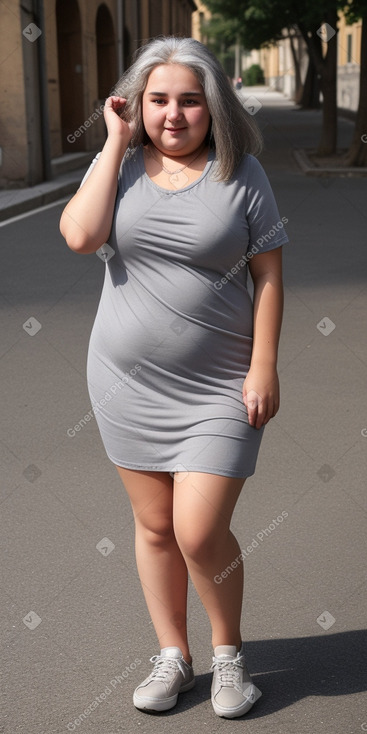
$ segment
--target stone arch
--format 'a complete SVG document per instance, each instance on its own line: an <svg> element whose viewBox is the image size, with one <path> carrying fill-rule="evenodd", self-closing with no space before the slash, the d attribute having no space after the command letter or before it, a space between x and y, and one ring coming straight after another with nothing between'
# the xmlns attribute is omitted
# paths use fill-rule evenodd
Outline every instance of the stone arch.
<svg viewBox="0 0 367 734"><path fill-rule="evenodd" d="M98 7L96 19L97 66L98 84L98 98L103 101L110 93L111 89L117 80L117 64L116 41L112 17L107 6L103 3Z"/></svg>

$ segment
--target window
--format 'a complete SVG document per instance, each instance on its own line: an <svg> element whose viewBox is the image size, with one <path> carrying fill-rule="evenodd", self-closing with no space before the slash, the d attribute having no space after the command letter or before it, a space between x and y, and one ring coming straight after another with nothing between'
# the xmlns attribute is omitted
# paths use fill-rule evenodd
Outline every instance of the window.
<svg viewBox="0 0 367 734"><path fill-rule="evenodd" d="M351 63L352 61L352 35L350 32L347 36L347 63Z"/></svg>

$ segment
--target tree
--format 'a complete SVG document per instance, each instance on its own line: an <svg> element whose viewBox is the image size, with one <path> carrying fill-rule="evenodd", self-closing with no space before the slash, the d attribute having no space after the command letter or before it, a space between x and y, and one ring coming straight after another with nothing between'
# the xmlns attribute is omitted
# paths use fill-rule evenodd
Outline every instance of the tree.
<svg viewBox="0 0 367 734"><path fill-rule="evenodd" d="M217 56L226 72L230 77L234 77L234 54L232 48L237 41L240 25L238 19L226 19L215 13L209 20L203 19L201 23L201 31L206 40L206 44L211 51Z"/></svg>
<svg viewBox="0 0 367 734"><path fill-rule="evenodd" d="M308 65L305 80L302 86L302 95L299 101L299 103L302 109L319 109L320 105L320 87L319 80L315 66L312 59L308 53Z"/></svg>
<svg viewBox="0 0 367 734"><path fill-rule="evenodd" d="M323 30L320 25L320 15L318 20L312 20L310 12L303 20L299 20L298 26L308 48L309 53L319 78L321 91L323 96L322 115L322 124L321 135L317 149L316 154L320 156L326 156L335 152L337 145L337 20L338 20L336 3L332 0L328 7L324 6L322 15L323 25ZM326 43L326 50L325 54L323 47Z"/></svg>
<svg viewBox="0 0 367 734"><path fill-rule="evenodd" d="M297 25L306 44L310 58L318 76L323 97L322 113L323 112L321 136L317 150L318 155L327 155L335 152L337 141L337 106L336 89L337 67L337 10L341 0L321 0L318 4L306 3L301 0L205 0L209 8L221 13L226 17L238 17L242 19L244 44L247 48L258 48L262 45L271 43L281 38L283 28L288 28L291 32ZM327 24L323 44L322 41L322 24ZM367 2L367 0L357 0L361 2Z"/></svg>
<svg viewBox="0 0 367 734"><path fill-rule="evenodd" d="M354 0L345 9L347 20L352 23L362 18L361 56L360 67L359 102L352 141L346 157L346 165L351 166L367 166L367 144L366 140L367 122L367 0Z"/></svg>

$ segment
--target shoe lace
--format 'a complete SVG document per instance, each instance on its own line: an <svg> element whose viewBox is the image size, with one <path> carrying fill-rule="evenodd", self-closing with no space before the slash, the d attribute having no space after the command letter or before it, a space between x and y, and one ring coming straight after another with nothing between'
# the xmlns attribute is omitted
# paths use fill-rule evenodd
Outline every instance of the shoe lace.
<svg viewBox="0 0 367 734"><path fill-rule="evenodd" d="M234 687L237 691L242 692L240 674L240 670L243 670L244 661L242 657L238 657L232 661L228 661L213 657L213 663L211 667L212 669L216 669L218 673L218 681L221 686Z"/></svg>
<svg viewBox="0 0 367 734"><path fill-rule="evenodd" d="M185 670L181 660L177 659L162 657L159 655L155 655L149 660L154 663L154 667L150 677L155 680L165 680L179 669L182 674L185 675Z"/></svg>

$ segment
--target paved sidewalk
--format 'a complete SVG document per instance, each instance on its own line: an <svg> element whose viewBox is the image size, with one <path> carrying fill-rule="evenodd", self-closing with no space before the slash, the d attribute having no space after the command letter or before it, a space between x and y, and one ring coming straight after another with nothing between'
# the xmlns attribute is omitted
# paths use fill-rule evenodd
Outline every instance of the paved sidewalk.
<svg viewBox="0 0 367 734"><path fill-rule="evenodd" d="M0 190L0 222L59 200L65 197L71 197L76 191L86 169L84 168L63 174L50 181L44 182L35 186L17 189Z"/></svg>
<svg viewBox="0 0 367 734"><path fill-rule="evenodd" d="M189 635L198 685L181 697L175 710L154 717L135 710L131 693L150 669L149 657L158 651L155 636L145 606L135 566L133 520L127 496L102 447L95 421L84 418L90 409L85 373L87 348L104 274L104 263L95 255L81 256L69 251L57 230L62 204L0 227L7 254L0 296L4 328L0 343L0 381L2 388L0 535L2 543L0 652L3 663L3 734L125 734L200 731L257 734L360 734L367 729L366 605L367 435L367 314L366 179L306 177L293 158L293 147L314 147L321 113L297 111L280 95L257 88L250 91L262 104L256 115L266 140L261 160L269 176L291 241L284 248L285 309L279 359L282 408L266 428L255 475L246 482L233 519L233 528L245 557L245 585L242 629L249 669L262 695L246 717L228 722L215 716L210 703L211 640L208 619L191 585L189 596ZM352 122L340 119L340 145L345 148L353 131ZM77 185L81 178L76 171L68 185Z"/></svg>

